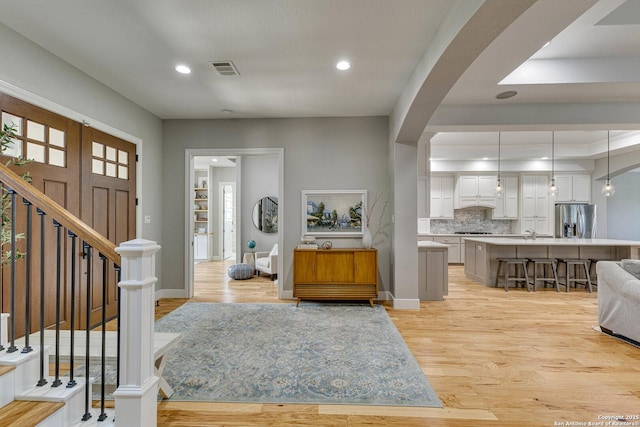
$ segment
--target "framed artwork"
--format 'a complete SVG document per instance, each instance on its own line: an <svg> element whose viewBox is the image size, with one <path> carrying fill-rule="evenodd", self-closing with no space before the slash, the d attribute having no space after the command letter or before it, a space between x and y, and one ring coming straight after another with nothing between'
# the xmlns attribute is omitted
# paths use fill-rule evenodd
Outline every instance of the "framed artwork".
<svg viewBox="0 0 640 427"><path fill-rule="evenodd" d="M302 235L334 237L362 237L366 219L362 208L367 206L367 190L302 190Z"/></svg>

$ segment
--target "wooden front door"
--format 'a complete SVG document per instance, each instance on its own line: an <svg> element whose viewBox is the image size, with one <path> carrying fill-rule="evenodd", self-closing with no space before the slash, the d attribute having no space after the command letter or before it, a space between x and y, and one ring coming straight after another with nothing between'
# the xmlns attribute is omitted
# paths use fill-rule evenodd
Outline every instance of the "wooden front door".
<svg viewBox="0 0 640 427"><path fill-rule="evenodd" d="M24 168L15 168L18 173L29 172L33 185L76 216L82 219L116 244L135 238L135 145L100 133L79 123L25 102L0 93L0 107L3 124L15 124L17 140L0 160L6 161L11 157L21 156L33 160ZM45 326L55 323L55 318L57 238L57 230L51 219L45 216L45 266L46 277L43 298L49 303L45 309ZM40 287L40 245L43 235L40 229L40 218L33 209L32 217L31 284L31 317L32 331L38 326L41 296ZM61 238L61 254L64 261L60 268L61 298L61 321L64 327L70 317L71 263L71 244L64 229ZM24 309L26 302L24 260L18 260L15 291L15 308L19 314L15 316L16 336L23 336L25 327ZM76 319L83 321L86 281L86 271L77 266L75 288L77 299ZM11 298L11 291L8 268L2 268L2 312L8 312ZM83 140L99 139L105 143L104 159L96 158L91 149L85 148ZM19 196L16 203L17 229L23 231L26 223L26 208ZM115 280L111 280L112 285L108 291L107 308L109 317L115 314ZM102 290L92 292L92 310L99 312L102 305ZM101 266L94 262L92 274L94 284L101 279ZM92 163L98 167L99 160L105 164L102 175L92 172ZM76 262L82 257L81 244L79 240ZM19 240L19 249L25 251L25 240ZM109 266L110 279L114 279L113 267ZM111 159L116 148L116 161Z"/></svg>
<svg viewBox="0 0 640 427"><path fill-rule="evenodd" d="M92 128L84 127L82 133L82 164L81 219L116 245L136 237L136 156L135 145ZM91 297L92 323L96 323L101 315L102 299L102 262L98 257L94 257L93 262ZM114 316L117 311L117 286L113 264L109 263L107 270L109 277L106 293L107 318Z"/></svg>

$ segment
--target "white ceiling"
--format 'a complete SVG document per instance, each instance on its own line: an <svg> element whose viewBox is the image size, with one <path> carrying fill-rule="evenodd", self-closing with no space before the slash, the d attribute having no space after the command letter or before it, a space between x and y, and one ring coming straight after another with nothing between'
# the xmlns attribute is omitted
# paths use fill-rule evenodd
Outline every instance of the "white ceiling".
<svg viewBox="0 0 640 427"><path fill-rule="evenodd" d="M482 3L476 0L259 0L0 0L0 22L161 118L170 119L344 116L390 115L416 67L431 46L441 24L460 1ZM505 156L536 157L550 151L551 131L555 131L556 157L598 158L606 152L606 129L611 129L612 150L629 150L639 139L640 113L635 124L626 116L617 123L605 113L625 108L631 118L640 108L640 0L538 0L484 51L450 90L425 129L425 139L439 132L432 145L433 157L450 158L495 157L499 130ZM233 60L240 76L220 76L209 62ZM354 64L348 72L336 71L335 62L347 58ZM185 76L173 71L178 62L190 66L193 72ZM494 97L505 89L519 92L511 99L498 100ZM518 0L486 0L510 5ZM601 123L592 119L603 111Z"/></svg>

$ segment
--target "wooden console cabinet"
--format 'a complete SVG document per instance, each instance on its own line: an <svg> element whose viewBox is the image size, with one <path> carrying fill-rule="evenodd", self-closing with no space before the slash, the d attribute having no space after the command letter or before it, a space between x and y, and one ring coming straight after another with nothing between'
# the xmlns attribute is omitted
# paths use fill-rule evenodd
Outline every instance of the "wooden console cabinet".
<svg viewBox="0 0 640 427"><path fill-rule="evenodd" d="M297 305L302 299L319 300L348 300L367 299L373 307L373 299L378 297L378 270L377 249L353 249L320 249L316 250L304 249L294 249L294 273L293 294L297 299Z"/></svg>

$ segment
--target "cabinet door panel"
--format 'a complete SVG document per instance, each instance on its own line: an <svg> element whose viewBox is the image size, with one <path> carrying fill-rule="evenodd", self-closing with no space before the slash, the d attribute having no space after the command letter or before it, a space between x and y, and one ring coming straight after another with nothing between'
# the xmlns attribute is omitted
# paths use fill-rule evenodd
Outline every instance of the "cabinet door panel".
<svg viewBox="0 0 640 427"><path fill-rule="evenodd" d="M353 266L354 262L354 252L347 252L329 253L317 252L317 259L316 278L318 282L331 283L353 283L354 279L354 270Z"/></svg>
<svg viewBox="0 0 640 427"><path fill-rule="evenodd" d="M355 252L354 257L355 283L377 283L377 256L376 252L362 251L364 252Z"/></svg>
<svg viewBox="0 0 640 427"><path fill-rule="evenodd" d="M312 251L296 251L294 259L294 281L297 283L312 283L316 281L316 253Z"/></svg>

